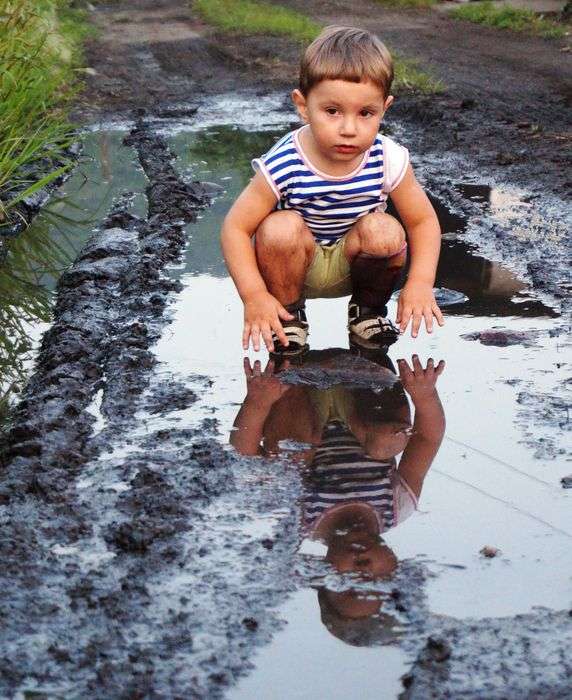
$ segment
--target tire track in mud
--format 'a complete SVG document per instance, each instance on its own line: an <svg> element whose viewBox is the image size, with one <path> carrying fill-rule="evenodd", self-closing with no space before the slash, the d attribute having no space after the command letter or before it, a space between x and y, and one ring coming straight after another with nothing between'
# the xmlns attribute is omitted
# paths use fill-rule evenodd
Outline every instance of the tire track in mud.
<svg viewBox="0 0 572 700"><path fill-rule="evenodd" d="M165 277L163 267L179 258L186 241L184 228L210 200L205 186L178 178L166 143L139 121L125 142L134 147L149 178L147 220L132 217L122 199L60 280L53 325L43 338L34 373L16 411L1 453L0 523L3 642L0 658L0 695L7 698L28 690L56 696L85 695L96 698L175 697L215 697L248 668L253 646L269 638L280 622L269 609L276 606L293 586L291 572L296 536L295 482L286 470L279 486L275 481L276 465L232 456L214 437L217 421L207 419L197 428L164 428L144 437L136 435L141 415L165 414L190 405L209 380L197 376L184 383L168 378L152 379L156 360L151 349L167 320L168 297L181 286ZM256 514L281 510L280 534L264 544L243 525ZM102 427L94 434L98 421L91 411L99 395ZM237 511L235 491L241 478L245 484Z"/></svg>

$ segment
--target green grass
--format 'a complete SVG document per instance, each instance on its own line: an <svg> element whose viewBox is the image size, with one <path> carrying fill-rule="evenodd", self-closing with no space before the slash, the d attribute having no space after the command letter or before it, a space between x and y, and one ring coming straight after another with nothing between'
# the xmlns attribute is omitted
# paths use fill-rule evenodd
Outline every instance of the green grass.
<svg viewBox="0 0 572 700"><path fill-rule="evenodd" d="M255 0L194 0L193 7L202 16L205 21L226 32L249 35L254 34L285 35L305 43L311 42L322 30L322 26L304 15L281 6ZM404 89L430 94L440 92L443 88L441 81L436 80L423 70L416 61L394 55L395 69L395 79L394 86L397 91ZM430 2L434 0L394 0L398 2L409 2L418 3Z"/></svg>
<svg viewBox="0 0 572 700"><path fill-rule="evenodd" d="M87 32L84 12L71 9L69 0L15 0L0 3L0 234L3 226L9 225L10 213L21 200L47 185L72 166L64 156L65 150L76 138L74 129L67 119L67 113L77 85L76 68L81 56L80 45Z"/></svg>
<svg viewBox="0 0 572 700"><path fill-rule="evenodd" d="M548 38L555 38L564 36L567 31L565 27L553 21L545 19L529 10L516 8L505 5L501 6L495 5L488 0L481 2L472 2L455 9L450 13L453 18L479 23L498 28L522 32L528 32Z"/></svg>
<svg viewBox="0 0 572 700"><path fill-rule="evenodd" d="M321 26L308 17L284 7L256 0L195 0L193 6L206 21L225 31L242 34L258 34L285 35L301 42L311 42L321 30Z"/></svg>
<svg viewBox="0 0 572 700"><path fill-rule="evenodd" d="M70 264L70 257L66 250L54 240L50 230L50 222L57 224L57 216L44 211L44 221L36 223L21 235L4 239L5 259L0 274L0 434L8 420L10 409L27 378L27 367L32 358L33 348L28 329L40 321L47 322L51 319L52 293L46 284L47 280L55 280Z"/></svg>

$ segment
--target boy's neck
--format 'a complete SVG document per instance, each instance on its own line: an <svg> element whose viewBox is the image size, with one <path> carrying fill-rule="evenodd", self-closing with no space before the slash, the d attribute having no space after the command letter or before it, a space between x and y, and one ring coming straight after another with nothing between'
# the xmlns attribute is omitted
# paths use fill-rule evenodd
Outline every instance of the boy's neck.
<svg viewBox="0 0 572 700"><path fill-rule="evenodd" d="M325 174L335 177L340 177L351 174L360 164L364 157L364 152L359 153L353 160L349 161L338 162L325 158L319 149L316 143L310 126L308 124L299 131L299 139L303 150L309 161L319 170Z"/></svg>

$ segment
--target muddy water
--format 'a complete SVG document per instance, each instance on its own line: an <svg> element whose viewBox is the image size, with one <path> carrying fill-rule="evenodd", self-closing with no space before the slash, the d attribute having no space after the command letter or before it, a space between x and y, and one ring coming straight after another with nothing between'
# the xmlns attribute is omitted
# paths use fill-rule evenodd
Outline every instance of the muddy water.
<svg viewBox="0 0 572 700"><path fill-rule="evenodd" d="M441 204L439 211L446 236L436 285L457 292L457 304L446 308L446 325L431 336L403 337L389 352L393 364L372 363L349 353L346 325L346 299L308 302L311 351L336 349L337 365L327 353L310 355L303 366L289 368L286 382L278 375L250 378L267 365L267 355L251 353L246 367L240 344L242 307L221 261L217 233L228 206L250 177L249 157L264 151L282 131L249 129L250 124L228 125L233 110L222 110L216 123L166 129L171 149L178 154L177 168L186 176L212 183L216 199L188 229L189 242L183 261L168 272L184 285L167 310L172 321L154 349L159 363L153 371L152 386L171 378L193 386L199 398L191 407L157 414L140 410L134 427L112 442L108 456L87 468L79 490L105 478L105 460L127 460L135 442L160 430L196 428L215 418L220 443L249 455L265 449L264 468L236 468L236 492L225 493L203 513L213 545L228 549L229 579L258 575L241 565L241 551L252 542L271 549L288 540L294 526L294 573L285 565L291 596L278 607L273 639L253 658L254 669L227 695L248 698L265 687L265 697L396 697L401 689L400 677L413 661L407 638L429 620L503 617L531 611L537 605L559 610L569 605L572 529L569 516L570 494L563 491L565 409L557 407L555 420L541 421L530 406L564 379L566 349L561 335L550 335L557 312L537 298L510 270L479 256L461 237L470 223ZM111 129L90 134L87 144L89 179L82 188L80 173L68 186L81 210L96 210L81 235L87 235L115 197L144 189L145 180L131 150L120 145L125 132ZM407 428L417 413L412 397L396 384L396 360L403 357L410 367L415 352L425 368L429 359L446 363L436 387L447 425L438 451L422 458L406 453L415 438ZM333 530L316 538L317 522L327 523L328 498L340 500L356 486L335 474L312 480L311 459L328 438L327 425L351 442L363 496L364 508L330 524ZM522 332L531 342L507 347L488 346L461 336L497 327ZM90 552L54 552L101 564L113 557L100 539ZM260 406L272 392L277 397L262 422L243 419L250 405ZM224 631L206 630L194 639L195 655L207 659L211 637ZM94 433L104 435L107 425L96 395L90 410L96 418ZM393 577L380 583L365 575L372 560ZM378 459L373 465L359 445L377 439ZM423 429L440 438L438 405ZM107 484L114 494L130 490L129 482ZM171 584L175 596L185 584L184 572ZM485 545L500 550L490 560L479 553ZM133 206L141 212L145 201L136 195ZM342 374L353 361L353 375ZM199 599L207 593L188 591Z"/></svg>
<svg viewBox="0 0 572 700"><path fill-rule="evenodd" d="M437 386L447 419L446 435L425 480L417 512L398 526L390 527L382 537L400 562L422 563L429 573L425 583L426 613L460 619L507 616L530 611L536 605L561 608L569 603L571 587L568 575L554 575L548 588L545 577L558 561L558 571L569 571L572 560L569 498L560 488L564 449L558 427L529 424L518 403L525 395L548 391L560 380L564 355L561 338L549 336L557 312L534 297L512 272L479 256L461 239L455 238L468 224L439 206L445 237L437 285L464 293L468 301L448 308L446 327L415 341L405 336L390 352L390 357L410 359L417 352L424 367L430 357L447 364ZM217 236L222 216L249 176L248 158L273 142L275 135L219 127L172 136L171 147L180 154L179 167L191 167L194 176L218 183L225 191L192 229L185 264L171 272L186 285L173 307L173 323L156 350L165 370L181 376L197 371L207 374L214 382L198 406L171 419L196 423L215 408L222 440L235 441L233 425L246 397L246 382L240 345L241 305L220 261ZM339 585L319 576L305 582L301 575L301 589L278 612L289 624L260 655L256 670L229 696L248 697L259 688L277 688L269 697L308 697L321 691L329 697L381 697L394 697L407 658L394 645L374 650L340 642L344 620L338 614L336 624L328 622L318 591ZM308 303L312 350L349 347L345 327L346 300L316 300ZM496 327L525 332L539 331L532 347L488 347L460 336ZM301 517L300 562L307 562L325 555L309 545ZM265 536L280 536L280 513L250 516L266 524ZM487 544L500 550L494 559L484 558L479 551ZM388 625L377 608L371 624ZM293 438L304 432L304 424L290 427ZM262 370L268 361L265 353L261 353Z"/></svg>

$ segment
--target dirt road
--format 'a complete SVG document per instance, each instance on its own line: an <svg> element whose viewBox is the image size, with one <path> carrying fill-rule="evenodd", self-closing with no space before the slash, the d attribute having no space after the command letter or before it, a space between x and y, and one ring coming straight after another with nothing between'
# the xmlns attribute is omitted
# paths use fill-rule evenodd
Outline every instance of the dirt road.
<svg viewBox="0 0 572 700"><path fill-rule="evenodd" d="M0 492L1 616L0 695L92 698L251 697L264 687L267 697L370 697L535 698L568 697L571 657L569 498L560 485L570 424L566 414L567 287L565 260L570 244L566 223L569 64L560 43L458 24L434 12L397 12L365 0L350 4L335 1L287 2L326 23L358 23L377 31L395 48L426 63L447 86L440 96L400 95L388 118L388 128L411 149L415 166L438 209L445 235L438 284L452 290L462 305L448 308L446 329L432 339L399 341L401 357L420 350L449 364L439 384L449 428L425 490L422 512L386 537L400 563L393 576L373 587L340 577L304 537L304 479L292 465L308 445L293 434L284 437L280 459L244 456L228 447L245 404L243 384L255 377L257 407L267 395L357 391L380 410L397 379L390 367L354 358L340 346L346 302L313 316L312 345L341 359L342 367L291 368L288 383L244 365L239 343L240 307L221 262L217 234L223 214L249 176L248 158L265 150L293 118L284 97L294 82L299 48L287 40L264 37L225 37L200 23L188 4L174 0L100 4L92 17L101 30L86 52L93 74L77 111L94 129L85 138L87 156L75 179L87 202L113 191L112 211L98 212L95 232L59 285L53 325L43 340L36 365L2 449ZM494 545L491 559L478 553L483 545Z"/></svg>

